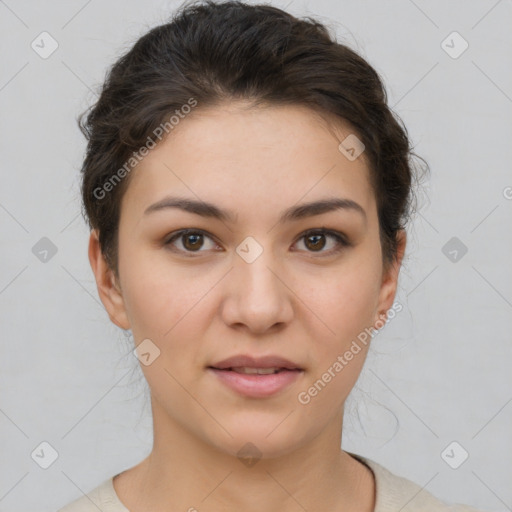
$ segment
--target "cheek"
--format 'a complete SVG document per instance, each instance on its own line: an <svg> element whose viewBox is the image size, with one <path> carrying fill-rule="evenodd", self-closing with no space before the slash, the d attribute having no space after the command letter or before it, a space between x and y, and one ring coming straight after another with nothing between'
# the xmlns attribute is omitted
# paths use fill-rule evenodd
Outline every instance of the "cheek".
<svg viewBox="0 0 512 512"><path fill-rule="evenodd" d="M322 338L326 340L332 339L332 343L328 343L328 347L339 347L353 338L366 328L372 325L374 312L378 299L378 288L375 274L370 267L361 265L356 269L344 269L318 281L312 280L303 288L304 302L316 316L318 328L316 330L317 336L321 329L324 334Z"/></svg>
<svg viewBox="0 0 512 512"><path fill-rule="evenodd" d="M177 268L162 264L162 258L151 257L150 252L127 247L124 251L124 258L122 262L124 273L122 277L124 302L136 341L146 338L163 340L172 334L175 325L179 325L180 319L184 318L196 299L200 285L197 281L187 279L185 284L184 275Z"/></svg>
<svg viewBox="0 0 512 512"><path fill-rule="evenodd" d="M307 305L315 314L308 323L312 328L310 333L311 339L318 341L311 347L312 373L296 398L301 407L305 406L318 421L326 420L337 414L357 381L365 361L371 341L370 331L377 291L374 278L369 268L365 278L360 269L357 273L339 273L330 280L326 280L323 288L309 287Z"/></svg>

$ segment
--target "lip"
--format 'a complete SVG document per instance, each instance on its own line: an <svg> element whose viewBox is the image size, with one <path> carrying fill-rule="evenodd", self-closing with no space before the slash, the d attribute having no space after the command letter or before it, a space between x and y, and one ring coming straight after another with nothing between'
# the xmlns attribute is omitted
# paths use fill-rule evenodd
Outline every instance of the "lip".
<svg viewBox="0 0 512 512"><path fill-rule="evenodd" d="M271 396L287 388L303 374L303 370L289 370L285 369L277 373L264 375L258 374L243 374L227 369L219 369L208 367L207 371L211 373L218 378L220 382L239 394L251 398L263 398Z"/></svg>
<svg viewBox="0 0 512 512"><path fill-rule="evenodd" d="M271 355L260 357L254 357L247 355L238 355L226 359L207 367L207 371L216 377L221 383L242 396L253 398L263 398L272 396L282 391L287 388L299 379L304 373L304 369L297 364L285 358L275 355ZM278 373L270 374L246 374L238 373L230 369L234 367L269 368L276 367L281 369Z"/></svg>
<svg viewBox="0 0 512 512"><path fill-rule="evenodd" d="M210 365L209 367L223 370L234 367L270 368L271 367L275 367L284 368L288 370L303 370L299 365L285 358L275 355L269 355L261 357L255 357L248 355L236 355Z"/></svg>

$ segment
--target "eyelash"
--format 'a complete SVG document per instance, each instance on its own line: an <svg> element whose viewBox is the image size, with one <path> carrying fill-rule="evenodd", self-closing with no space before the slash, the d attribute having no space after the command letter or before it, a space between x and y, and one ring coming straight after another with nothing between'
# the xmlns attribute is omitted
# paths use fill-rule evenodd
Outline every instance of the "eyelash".
<svg viewBox="0 0 512 512"><path fill-rule="evenodd" d="M297 240L298 241L313 235L327 235L333 238L337 242L337 247L329 251L305 251L313 254L320 254L330 256L338 253L345 248L351 246L351 244L342 233L328 229L318 228L305 231ZM200 229L189 228L175 232L164 242L164 246L171 246L174 241L187 235L194 234L200 234L215 241L208 233ZM196 257L195 255L206 251L190 251L173 248L172 251L187 254L187 257Z"/></svg>

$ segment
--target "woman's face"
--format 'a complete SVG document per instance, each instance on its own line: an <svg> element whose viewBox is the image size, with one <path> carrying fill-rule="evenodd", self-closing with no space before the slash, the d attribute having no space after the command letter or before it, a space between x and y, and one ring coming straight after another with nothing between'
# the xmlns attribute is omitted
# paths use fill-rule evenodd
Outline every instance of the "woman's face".
<svg viewBox="0 0 512 512"><path fill-rule="evenodd" d="M119 290L101 277L106 271L93 231L89 253L101 296L112 320L122 328L132 330L136 345L141 344L141 367L151 389L155 431L183 427L203 442L234 455L249 441L265 456L272 457L306 445L319 435L339 434L344 402L359 376L368 348L368 331L393 304L399 264L384 274L375 199L370 184L364 153L357 158L338 148L340 142L353 133L346 124L332 131L309 108L294 106L247 109L245 104L232 103L221 107L198 109L181 123L137 165L122 201L119 231ZM229 365L285 367L282 361L227 362L223 371L221 361L236 356L285 358L294 367L272 375L243 375ZM357 207L312 207L313 202L348 200ZM178 199L194 204L196 212L164 204ZM193 233L178 236L184 228Z"/></svg>

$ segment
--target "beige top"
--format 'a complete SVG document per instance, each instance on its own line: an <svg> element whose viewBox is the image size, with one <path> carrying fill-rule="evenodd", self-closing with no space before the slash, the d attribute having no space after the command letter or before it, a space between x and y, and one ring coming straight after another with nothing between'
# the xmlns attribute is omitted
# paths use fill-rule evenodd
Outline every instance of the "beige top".
<svg viewBox="0 0 512 512"><path fill-rule="evenodd" d="M414 482L392 473L379 464L362 456L347 452L361 462L367 465L372 471L375 477L376 487L376 503L374 512L483 512L469 506L459 504L451 505L439 500ZM113 484L113 477L110 477L86 495L80 497L57 511L58 512L99 512L130 512L120 500L115 491Z"/></svg>

